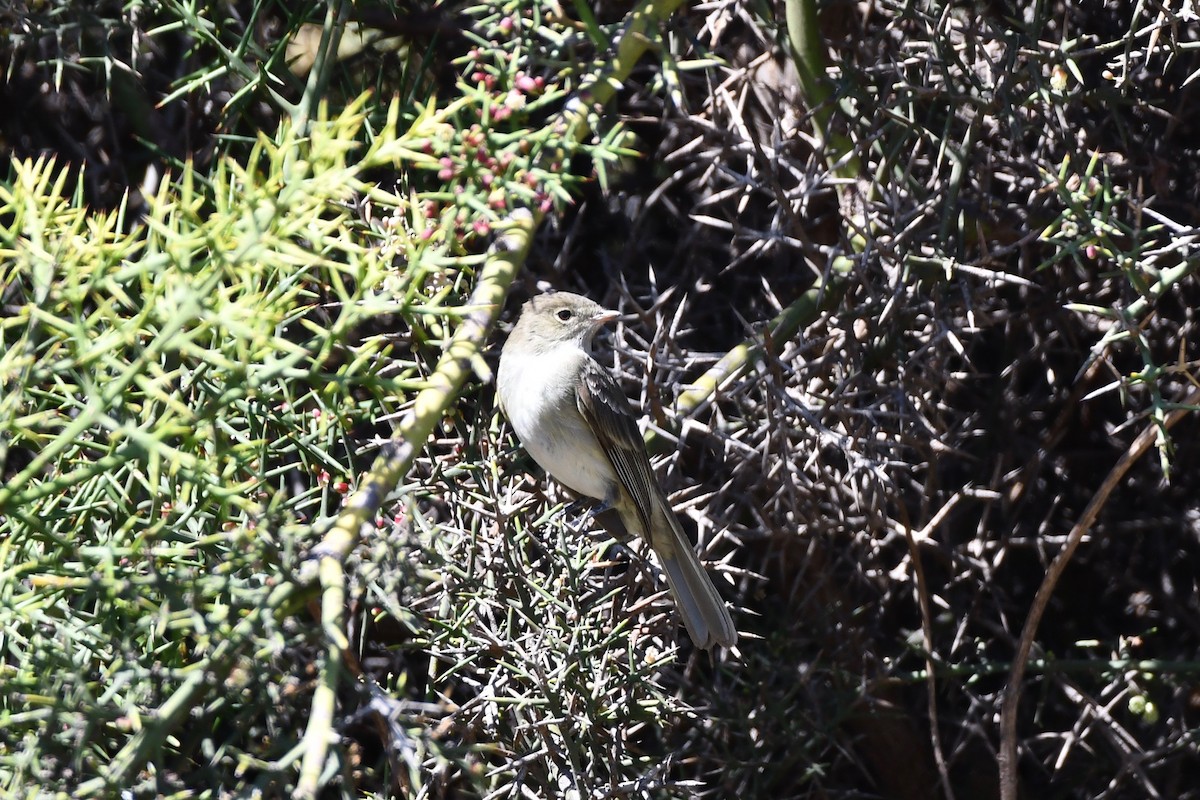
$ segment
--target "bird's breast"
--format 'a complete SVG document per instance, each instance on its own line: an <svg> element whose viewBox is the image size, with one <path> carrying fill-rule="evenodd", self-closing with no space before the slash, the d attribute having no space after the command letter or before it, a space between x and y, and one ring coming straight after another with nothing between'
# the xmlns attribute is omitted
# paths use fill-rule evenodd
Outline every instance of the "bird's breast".
<svg viewBox="0 0 1200 800"><path fill-rule="evenodd" d="M498 374L498 389L504 411L519 439L535 461L556 480L576 492L589 497L611 500L615 492L616 476L611 465L578 409L577 400L577 378L584 359L591 357L575 347L562 347L532 355L503 353Z"/></svg>

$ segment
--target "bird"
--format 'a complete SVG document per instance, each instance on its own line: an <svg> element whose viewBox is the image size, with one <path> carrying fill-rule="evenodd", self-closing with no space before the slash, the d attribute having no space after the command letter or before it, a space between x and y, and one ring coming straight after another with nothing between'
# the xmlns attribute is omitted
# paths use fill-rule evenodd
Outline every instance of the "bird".
<svg viewBox="0 0 1200 800"><path fill-rule="evenodd" d="M533 297L523 305L517 322L502 348L496 381L499 406L528 453L555 480L577 494L601 501L601 511L615 512L623 529L646 540L659 560L687 632L697 648L733 647L738 635L729 610L699 560L654 475L637 422L615 377L591 355L593 337L603 326L621 316L586 297L568 292L552 292Z"/></svg>

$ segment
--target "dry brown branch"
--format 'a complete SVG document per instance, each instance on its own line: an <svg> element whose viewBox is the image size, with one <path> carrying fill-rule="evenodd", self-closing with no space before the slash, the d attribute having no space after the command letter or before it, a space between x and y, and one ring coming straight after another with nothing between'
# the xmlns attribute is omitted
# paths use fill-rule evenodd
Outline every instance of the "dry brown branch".
<svg viewBox="0 0 1200 800"><path fill-rule="evenodd" d="M1157 424L1149 424L1138 436L1114 466L1069 534L1065 545L1051 564L1038 590L1024 625L1004 692L1001 713L1000 783L1002 800L1018 800L1017 764L1017 716L1025 670L1040 622L1058 582L1076 550L1112 493L1135 462L1154 444L1162 430ZM1194 390L1181 405L1167 415L1162 427L1168 430L1194 409L1185 407L1200 404L1200 390Z"/></svg>

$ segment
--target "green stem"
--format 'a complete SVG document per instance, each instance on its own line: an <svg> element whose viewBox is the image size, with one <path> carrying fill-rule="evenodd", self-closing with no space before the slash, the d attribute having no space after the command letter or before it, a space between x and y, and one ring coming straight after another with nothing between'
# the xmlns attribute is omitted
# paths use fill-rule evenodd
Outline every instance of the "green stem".
<svg viewBox="0 0 1200 800"><path fill-rule="evenodd" d="M828 280L819 280L807 291L772 320L763 336L749 338L731 350L691 385L692 389L680 395L676 403L677 414L681 417L693 413L706 401L714 395L721 385L745 372L752 363L766 355L769 346L790 340L804 326L814 321L821 311L836 305L845 289L853 261L842 257L834 262L832 274Z"/></svg>
<svg viewBox="0 0 1200 800"><path fill-rule="evenodd" d="M810 109L814 127L819 136L830 145L826 162L839 178L858 179L862 174L861 164L854 150L853 142L843 134L832 132L831 127L834 98L832 89L826 76L826 63L820 31L816 0L785 0L785 17L791 54L798 73L800 87Z"/></svg>

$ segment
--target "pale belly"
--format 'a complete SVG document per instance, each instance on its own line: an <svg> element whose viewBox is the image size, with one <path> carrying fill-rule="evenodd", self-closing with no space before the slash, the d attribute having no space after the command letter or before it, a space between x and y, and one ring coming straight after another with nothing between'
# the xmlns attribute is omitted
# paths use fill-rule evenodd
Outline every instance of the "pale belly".
<svg viewBox="0 0 1200 800"><path fill-rule="evenodd" d="M515 357L507 353L502 360L498 376L498 386L504 411L519 439L536 462L556 480L579 494L609 501L616 485L616 477L608 460L578 410L574 388L548 379L547 363L589 358L577 348L564 348L557 352L529 357ZM513 400L519 394L520 402Z"/></svg>

